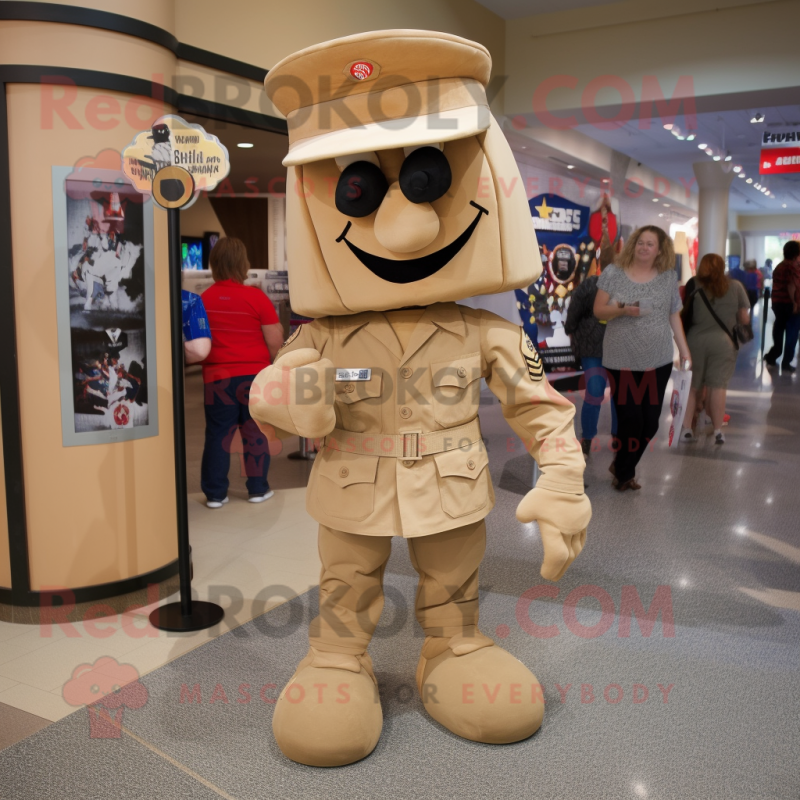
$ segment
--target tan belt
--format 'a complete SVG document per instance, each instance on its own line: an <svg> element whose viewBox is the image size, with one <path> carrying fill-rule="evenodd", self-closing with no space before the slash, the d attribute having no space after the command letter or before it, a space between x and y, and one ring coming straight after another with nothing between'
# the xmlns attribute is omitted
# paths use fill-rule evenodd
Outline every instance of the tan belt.
<svg viewBox="0 0 800 800"><path fill-rule="evenodd" d="M419 460L423 457L461 448L482 440L478 418L464 425L435 432L410 431L399 434L367 433L358 433L336 428L325 439L324 445L331 449L357 454L399 458L403 460Z"/></svg>

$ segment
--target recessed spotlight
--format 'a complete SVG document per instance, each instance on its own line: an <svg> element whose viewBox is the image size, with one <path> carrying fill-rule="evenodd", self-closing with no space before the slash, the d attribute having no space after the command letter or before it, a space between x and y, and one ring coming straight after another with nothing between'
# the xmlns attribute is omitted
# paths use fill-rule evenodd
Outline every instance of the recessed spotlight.
<svg viewBox="0 0 800 800"><path fill-rule="evenodd" d="M708 145L705 143L700 143L702 144L698 144L698 149L704 150L706 149Z"/></svg>
<svg viewBox="0 0 800 800"><path fill-rule="evenodd" d="M751 184L753 183L753 179L751 178L747 178L746 181L747 184Z"/></svg>
<svg viewBox="0 0 800 800"><path fill-rule="evenodd" d="M659 213L658 217L659 216L660 217L664 217L664 214L663 213Z"/></svg>
<svg viewBox="0 0 800 800"><path fill-rule="evenodd" d="M738 178L742 178L742 179L746 177L746 175L744 172L740 172L737 176Z"/></svg>
<svg viewBox="0 0 800 800"><path fill-rule="evenodd" d="M754 189L755 188L758 190L762 189L760 184L756 182L754 185Z"/></svg>
<svg viewBox="0 0 800 800"><path fill-rule="evenodd" d="M739 173L742 171L742 167L739 165L735 165L733 168L734 173Z"/></svg>
<svg viewBox="0 0 800 800"><path fill-rule="evenodd" d="M676 138L681 141L683 141L687 138L685 136L681 135L677 135L677 137Z"/></svg>
<svg viewBox="0 0 800 800"><path fill-rule="evenodd" d="M719 155L715 155L714 154L713 159L715 162L719 162L720 161L722 157Z"/></svg>
<svg viewBox="0 0 800 800"><path fill-rule="evenodd" d="M673 124L669 123L665 123L663 126L664 129L668 131L671 131L673 128Z"/></svg>
<svg viewBox="0 0 800 800"><path fill-rule="evenodd" d="M239 142L241 143L237 143L237 147L244 149L254 148L254 143L244 142Z"/></svg>
<svg viewBox="0 0 800 800"><path fill-rule="evenodd" d="M765 116L763 113L757 112L759 113L754 114L750 121L752 123L759 123L764 122Z"/></svg>
<svg viewBox="0 0 800 800"><path fill-rule="evenodd" d="M711 156L713 155L713 151L710 147L705 149L705 151L707 155Z"/></svg>
<svg viewBox="0 0 800 800"><path fill-rule="evenodd" d="M696 135L694 134L690 134L686 136L686 140L689 141L694 141L694 140L696 137Z"/></svg>
<svg viewBox="0 0 800 800"><path fill-rule="evenodd" d="M574 169L574 165L569 164L568 166L567 164L567 169L570 170Z"/></svg>
<svg viewBox="0 0 800 800"><path fill-rule="evenodd" d="M664 206L669 208L670 206L671 205L667 203L663 203Z"/></svg>
<svg viewBox="0 0 800 800"><path fill-rule="evenodd" d="M783 203L785 204L782 204L783 209L784 208L787 208L787 204Z"/></svg>
<svg viewBox="0 0 800 800"><path fill-rule="evenodd" d="M656 203L659 202L658 199L659 198L654 198L653 197L652 202Z"/></svg>
<svg viewBox="0 0 800 800"><path fill-rule="evenodd" d="M729 154L725 156L724 160L725 162L729 162L732 160L732 156Z"/></svg>

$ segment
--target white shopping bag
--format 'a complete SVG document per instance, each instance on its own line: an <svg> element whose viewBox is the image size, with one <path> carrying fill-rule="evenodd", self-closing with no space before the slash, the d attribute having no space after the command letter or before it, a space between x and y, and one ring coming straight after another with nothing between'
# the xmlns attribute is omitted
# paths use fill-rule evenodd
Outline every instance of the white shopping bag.
<svg viewBox="0 0 800 800"><path fill-rule="evenodd" d="M692 370L673 370L672 376L673 382L673 390L670 402L670 409L672 416L672 420L669 431L668 447L678 447L681 429L684 419L685 411L691 385Z"/></svg>

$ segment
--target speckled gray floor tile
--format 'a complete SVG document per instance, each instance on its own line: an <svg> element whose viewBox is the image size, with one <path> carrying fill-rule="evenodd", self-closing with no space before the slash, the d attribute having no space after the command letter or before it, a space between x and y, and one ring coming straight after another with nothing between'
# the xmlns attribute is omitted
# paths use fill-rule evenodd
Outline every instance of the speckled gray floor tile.
<svg viewBox="0 0 800 800"><path fill-rule="evenodd" d="M546 712L542 729L528 741L508 746L481 745L456 738L425 715L412 681L422 639L412 616L415 577L404 542L396 540L386 577L389 600L371 650L381 687L385 724L380 742L370 758L349 767L319 771L284 759L271 736L272 701L306 650L306 626L317 602L314 590L142 678L150 697L144 708L126 711L125 726L134 734L230 796L241 799L488 798L711 800L730 798L797 800L800 795L800 496L797 485L800 463L800 383L794 378L760 376L753 346L743 352L728 405L732 418L722 448L705 439L675 453L659 443L641 462L642 491L618 495L610 486L608 450L591 455L585 481L595 509L586 550L558 585L546 584L537 576L542 550L534 527L518 524L513 511L530 477L531 461L508 446L509 434L494 403L482 409L498 502L489 522L489 546L482 570L482 628L533 669L545 686ZM130 738L98 744L86 738L84 710L0 753L0 769L16 800L38 797L168 797L191 779ZM524 592L539 585L553 586L558 594L525 600ZM195 783L190 796L206 797L209 789ZM608 431L608 412L604 408L600 429ZM661 611L649 624L646 611Z"/></svg>

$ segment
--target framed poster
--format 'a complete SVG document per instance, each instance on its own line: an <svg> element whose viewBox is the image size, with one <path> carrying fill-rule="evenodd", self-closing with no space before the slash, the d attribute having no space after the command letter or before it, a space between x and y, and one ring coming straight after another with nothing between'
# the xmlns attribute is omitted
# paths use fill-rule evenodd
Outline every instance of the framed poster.
<svg viewBox="0 0 800 800"><path fill-rule="evenodd" d="M54 237L62 435L63 446L90 445L150 437L158 434L157 394L149 398L149 387L157 387L156 374L154 304L153 204L136 191L121 171L90 168L52 167Z"/></svg>

